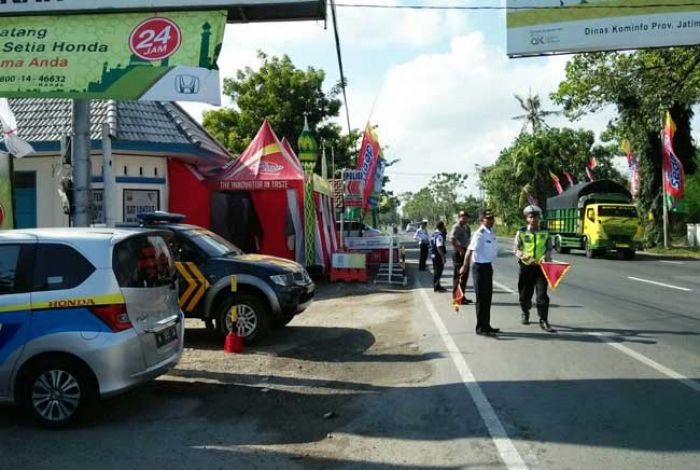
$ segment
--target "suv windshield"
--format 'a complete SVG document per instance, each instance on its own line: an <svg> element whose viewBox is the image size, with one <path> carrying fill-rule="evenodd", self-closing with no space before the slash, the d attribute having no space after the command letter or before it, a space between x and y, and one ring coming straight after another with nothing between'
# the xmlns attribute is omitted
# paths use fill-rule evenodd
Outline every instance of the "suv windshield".
<svg viewBox="0 0 700 470"><path fill-rule="evenodd" d="M628 217L637 218L637 212L634 207L607 206L600 206L598 209L598 216L617 217Z"/></svg>
<svg viewBox="0 0 700 470"><path fill-rule="evenodd" d="M190 238L192 242L209 256L216 257L232 255L236 256L244 254L240 249L230 242L222 237L208 230L201 229L199 230L192 230L190 233Z"/></svg>

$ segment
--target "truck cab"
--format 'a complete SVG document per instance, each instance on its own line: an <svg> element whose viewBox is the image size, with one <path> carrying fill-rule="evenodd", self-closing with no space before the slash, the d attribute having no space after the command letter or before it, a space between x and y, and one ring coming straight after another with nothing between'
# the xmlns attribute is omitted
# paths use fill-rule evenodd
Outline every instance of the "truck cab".
<svg viewBox="0 0 700 470"><path fill-rule="evenodd" d="M553 237L554 248L561 253L567 253L572 249L584 249L589 259L609 251L615 251L623 255L624 259L633 259L637 249L641 248L643 229L636 207L633 203L631 195L625 187L611 180L600 180L572 186L560 195L548 199L545 217L549 230Z"/></svg>

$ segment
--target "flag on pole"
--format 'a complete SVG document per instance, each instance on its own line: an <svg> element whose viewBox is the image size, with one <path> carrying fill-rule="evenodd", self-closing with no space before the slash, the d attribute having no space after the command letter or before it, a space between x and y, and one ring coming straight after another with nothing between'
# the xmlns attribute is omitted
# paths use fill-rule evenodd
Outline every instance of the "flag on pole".
<svg viewBox="0 0 700 470"><path fill-rule="evenodd" d="M595 170L595 169L598 165L595 157L591 157L588 162L588 168L591 170Z"/></svg>
<svg viewBox="0 0 700 470"><path fill-rule="evenodd" d="M673 146L673 138L676 131L676 126L668 110L666 116L666 121L663 134L663 181L667 194L678 200L682 200L684 193L684 171L682 163L676 155Z"/></svg>
<svg viewBox="0 0 700 470"><path fill-rule="evenodd" d="M585 170L587 177L588 178L590 182L595 181L595 177L594 177L593 173L589 167L590 166L586 166Z"/></svg>
<svg viewBox="0 0 700 470"><path fill-rule="evenodd" d="M539 264L544 275L551 290L554 291L571 267L570 263L560 262L549 262L542 261Z"/></svg>
<svg viewBox="0 0 700 470"><path fill-rule="evenodd" d="M458 282L457 288L454 294L453 301L453 307L455 311L455 312L459 312L459 309L462 301L464 297L464 294L461 288L461 286Z"/></svg>
<svg viewBox="0 0 700 470"><path fill-rule="evenodd" d="M560 195L563 191L563 189L560 183L559 179L555 174L550 171L552 170L548 170L551 178L553 182L555 188Z"/></svg>
<svg viewBox="0 0 700 470"><path fill-rule="evenodd" d="M569 186L573 186L575 184L572 176L571 173L565 171L564 174L566 177L569 183Z"/></svg>
<svg viewBox="0 0 700 470"><path fill-rule="evenodd" d="M364 132L362 143L358 157L356 169L362 171L364 186L362 197L362 208L369 209L368 199L374 188L374 177L379 158L380 148L378 138L369 122Z"/></svg>
<svg viewBox="0 0 700 470"><path fill-rule="evenodd" d="M638 163L636 157L633 152L631 147L631 143L627 139L623 139L621 146L626 156L629 168L631 172L631 185L630 187L633 198L637 198L636 197L639 191L640 183L640 178L638 168Z"/></svg>
<svg viewBox="0 0 700 470"><path fill-rule="evenodd" d="M539 206L538 200L528 192L526 192L526 196L529 204L532 205Z"/></svg>

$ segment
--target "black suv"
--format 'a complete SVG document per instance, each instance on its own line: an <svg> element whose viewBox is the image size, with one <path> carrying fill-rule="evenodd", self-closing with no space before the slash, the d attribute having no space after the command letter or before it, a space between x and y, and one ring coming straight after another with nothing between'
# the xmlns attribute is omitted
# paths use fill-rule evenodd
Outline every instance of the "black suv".
<svg viewBox="0 0 700 470"><path fill-rule="evenodd" d="M211 328L224 335L232 328L231 309L236 307L239 330L246 345L254 344L263 338L271 327L282 328L311 304L316 287L304 267L294 261L272 256L244 253L229 241L202 227L180 223L186 216L159 212L139 214L140 226L152 228L167 229L174 233L171 248L176 257L180 281L179 303L186 316L201 319Z"/></svg>

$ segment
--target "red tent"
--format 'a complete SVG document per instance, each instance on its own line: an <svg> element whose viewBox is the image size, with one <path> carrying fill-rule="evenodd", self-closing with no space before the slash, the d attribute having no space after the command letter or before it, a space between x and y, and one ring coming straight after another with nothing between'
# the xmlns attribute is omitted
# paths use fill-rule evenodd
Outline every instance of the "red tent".
<svg viewBox="0 0 700 470"><path fill-rule="evenodd" d="M187 223L206 227L210 227L211 192L204 182L204 178L193 166L173 158L168 159L169 201L168 207L169 211L188 215Z"/></svg>
<svg viewBox="0 0 700 470"><path fill-rule="evenodd" d="M286 150L275 134L266 119L257 134L246 150L234 161L206 179L206 185L214 192L223 193L248 192L254 214L257 220L252 229L255 233L255 251L303 262L303 173L300 162ZM212 226L216 219L224 216L218 213L215 203L212 212ZM228 225L235 225L236 221L232 220Z"/></svg>

